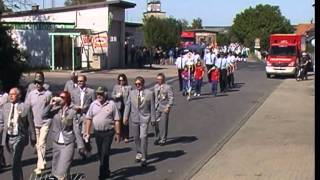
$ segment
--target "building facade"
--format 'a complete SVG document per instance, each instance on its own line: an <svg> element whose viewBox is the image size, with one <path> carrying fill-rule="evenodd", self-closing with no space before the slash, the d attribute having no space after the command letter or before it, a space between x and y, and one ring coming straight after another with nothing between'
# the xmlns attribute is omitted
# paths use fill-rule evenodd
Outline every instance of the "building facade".
<svg viewBox="0 0 320 180"><path fill-rule="evenodd" d="M124 67L125 22L125 8L134 8L136 4L120 0L110 1L56 8L44 9L33 8L33 10L20 12L9 13L3 14L1 20L3 24L12 27L11 35L18 44L19 48L27 52L29 64L34 67L49 67L53 70L60 69L72 70L79 69L106 69L118 67Z"/></svg>

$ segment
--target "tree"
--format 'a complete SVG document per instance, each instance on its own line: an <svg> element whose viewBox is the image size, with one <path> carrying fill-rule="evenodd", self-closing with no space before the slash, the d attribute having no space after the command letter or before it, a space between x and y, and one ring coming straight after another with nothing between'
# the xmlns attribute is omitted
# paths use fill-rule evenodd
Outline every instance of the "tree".
<svg viewBox="0 0 320 180"><path fill-rule="evenodd" d="M180 19L179 22L181 24L182 30L190 29L191 27L189 25L188 21L185 19Z"/></svg>
<svg viewBox="0 0 320 180"><path fill-rule="evenodd" d="M163 19L152 16L151 17L145 18L143 20L144 44L148 47L155 47L160 46L165 49L178 46L180 41L180 36L182 29L182 27L181 22L173 18L172 17Z"/></svg>
<svg viewBox="0 0 320 180"><path fill-rule="evenodd" d="M220 46L229 45L231 41L231 38L229 33L225 33L225 34L222 33L218 33L217 36L217 44Z"/></svg>
<svg viewBox="0 0 320 180"><path fill-rule="evenodd" d="M294 30L290 23L290 21L283 16L278 6L264 5L260 4L253 8L251 7L236 15L233 25L231 27L231 36L234 37L241 43L248 47L253 48L255 38L260 38L260 45L262 50L266 50L268 47L268 39L270 34L277 33L292 33Z"/></svg>
<svg viewBox="0 0 320 180"><path fill-rule="evenodd" d="M8 27L4 27L0 22L0 55L1 59L0 64L0 81L2 82L4 90L7 91L12 87L14 86L18 86L20 78L23 72L26 68L26 64L22 61L21 62L22 55L17 47L17 44L16 44L8 33L9 31L10 33L10 28ZM2 12L6 10L6 7L2 6L0 13L0 21Z"/></svg>
<svg viewBox="0 0 320 180"><path fill-rule="evenodd" d="M91 3L98 2L102 2L106 0L66 0L65 3L66 6L76 5L83 4Z"/></svg>
<svg viewBox="0 0 320 180"><path fill-rule="evenodd" d="M202 19L198 18L197 19L193 19L192 24L191 25L193 29L202 29L203 28L202 25Z"/></svg>

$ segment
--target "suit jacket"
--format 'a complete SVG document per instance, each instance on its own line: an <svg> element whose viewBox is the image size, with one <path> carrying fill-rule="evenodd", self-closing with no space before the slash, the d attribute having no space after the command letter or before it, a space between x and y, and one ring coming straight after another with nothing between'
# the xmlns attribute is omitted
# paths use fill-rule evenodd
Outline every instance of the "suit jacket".
<svg viewBox="0 0 320 180"><path fill-rule="evenodd" d="M68 80L65 85L64 90L64 91L68 91L70 93L74 90L78 88L76 87L74 87L74 83L73 80Z"/></svg>
<svg viewBox="0 0 320 180"><path fill-rule="evenodd" d="M86 114L89 108L91 103L95 100L95 91L92 89L87 87L85 91L83 107L82 114ZM80 106L81 101L80 99L81 95L80 90L78 87L71 92L71 96L72 104L78 106Z"/></svg>
<svg viewBox="0 0 320 180"><path fill-rule="evenodd" d="M124 86L124 92L122 96L121 97L117 97L117 94L120 93L121 93L121 86L119 85L115 85L113 88L112 94L111 95L114 101L115 102L118 109L119 110L124 109L125 103L127 100L129 96L129 94L132 89L132 87L128 85L126 86Z"/></svg>
<svg viewBox="0 0 320 180"><path fill-rule="evenodd" d="M142 95L140 107L138 104L138 96L139 92L138 90L134 90L130 91L128 99L126 103L124 114L124 118L129 118L130 115L130 119L132 122L145 123L149 123L150 121L155 122L155 111L154 94L153 92L147 89L143 89L142 91Z"/></svg>
<svg viewBox="0 0 320 180"><path fill-rule="evenodd" d="M19 136L24 139L25 145L27 145L29 136L30 134L30 140L31 138L34 142L36 139L35 127L34 125L31 107L27 105L22 102L18 102L18 107L17 107L20 112L19 111L18 124L18 136ZM5 145L8 128L8 121L12 103L6 103L3 107L1 116L0 117L0 133L1 145Z"/></svg>
<svg viewBox="0 0 320 180"><path fill-rule="evenodd" d="M61 131L63 136L64 142L64 144L67 145L76 141L77 143L77 147L80 148L84 147L84 145L80 132L79 125L77 120L76 111L70 106L67 108L65 117L66 118L62 119L62 109L60 106L56 106L48 105L44 110L43 115L42 113L43 118L52 118L51 127L51 137L53 141L58 142L59 137Z"/></svg>
<svg viewBox="0 0 320 180"><path fill-rule="evenodd" d="M157 83L154 87L155 99L155 107L157 111L164 112L165 109L172 106L173 104L174 97L173 90L171 86L167 84L163 84L162 86L163 86L162 90L160 90L160 85L158 84Z"/></svg>

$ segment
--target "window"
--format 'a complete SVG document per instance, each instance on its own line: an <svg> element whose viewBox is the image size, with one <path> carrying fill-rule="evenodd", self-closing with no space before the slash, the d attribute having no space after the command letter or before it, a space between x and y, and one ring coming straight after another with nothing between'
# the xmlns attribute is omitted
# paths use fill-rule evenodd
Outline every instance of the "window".
<svg viewBox="0 0 320 180"><path fill-rule="evenodd" d="M295 56L296 54L296 47L294 46L281 47L277 46L272 46L270 50L270 55L281 56Z"/></svg>

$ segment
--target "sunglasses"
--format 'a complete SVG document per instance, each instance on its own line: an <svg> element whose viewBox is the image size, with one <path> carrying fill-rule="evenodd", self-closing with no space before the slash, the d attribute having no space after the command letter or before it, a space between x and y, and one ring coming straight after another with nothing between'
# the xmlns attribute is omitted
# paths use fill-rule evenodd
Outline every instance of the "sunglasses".
<svg viewBox="0 0 320 180"><path fill-rule="evenodd" d="M125 81L123 79L119 79L118 81Z"/></svg>
<svg viewBox="0 0 320 180"><path fill-rule="evenodd" d="M40 84L40 85L44 83L40 81L34 81L34 84Z"/></svg>
<svg viewBox="0 0 320 180"><path fill-rule="evenodd" d="M99 93L101 92L95 94L98 96L104 96L104 93Z"/></svg>
<svg viewBox="0 0 320 180"><path fill-rule="evenodd" d="M85 82L83 80L79 80L76 82Z"/></svg>
<svg viewBox="0 0 320 180"><path fill-rule="evenodd" d="M141 83L135 83L136 86L141 86Z"/></svg>

